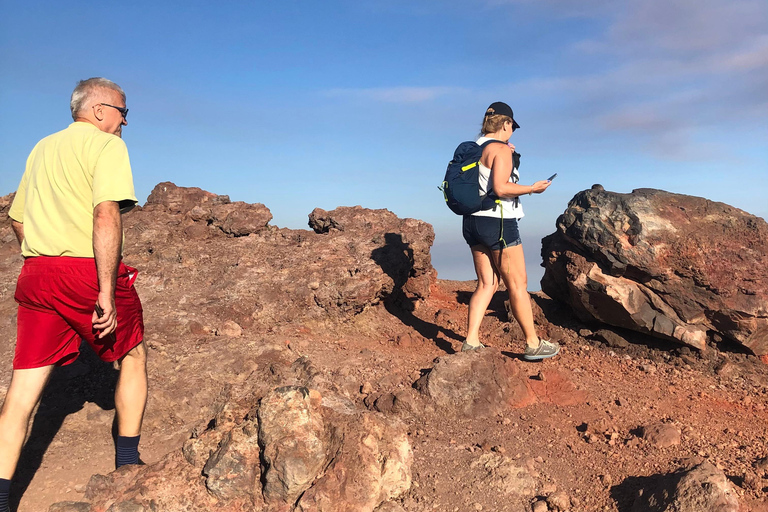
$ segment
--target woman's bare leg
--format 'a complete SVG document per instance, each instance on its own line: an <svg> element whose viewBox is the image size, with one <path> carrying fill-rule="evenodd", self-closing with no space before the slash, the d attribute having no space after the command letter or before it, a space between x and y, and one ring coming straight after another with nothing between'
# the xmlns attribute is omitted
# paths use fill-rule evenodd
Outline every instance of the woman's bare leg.
<svg viewBox="0 0 768 512"><path fill-rule="evenodd" d="M479 335L480 326L494 294L497 291L499 279L491 260L492 254L490 250L482 245L471 246L474 265L477 276L477 286L470 299L468 314L468 322L466 343L470 345L476 346L480 344Z"/></svg>
<svg viewBox="0 0 768 512"><path fill-rule="evenodd" d="M493 251L494 261L509 293L510 308L513 316L519 324L525 336L527 345L533 348L538 348L540 341L535 329L531 303L527 288L527 277L522 244L505 248L501 251Z"/></svg>

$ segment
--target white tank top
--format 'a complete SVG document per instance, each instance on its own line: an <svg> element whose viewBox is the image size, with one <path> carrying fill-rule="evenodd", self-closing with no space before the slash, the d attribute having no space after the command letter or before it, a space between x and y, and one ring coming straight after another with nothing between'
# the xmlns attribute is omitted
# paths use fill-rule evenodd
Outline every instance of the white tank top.
<svg viewBox="0 0 768 512"><path fill-rule="evenodd" d="M500 205L496 204L493 209L481 211L471 214L475 216L479 216L501 218L503 209L503 219L509 219L514 218L519 219L525 216L519 198L502 198ZM479 165L479 186L481 195L485 195L492 188L491 181L491 175L492 171L481 163ZM513 168L509 182L517 183L519 179L518 168ZM497 140L487 137L481 137L475 142L480 145L489 140Z"/></svg>

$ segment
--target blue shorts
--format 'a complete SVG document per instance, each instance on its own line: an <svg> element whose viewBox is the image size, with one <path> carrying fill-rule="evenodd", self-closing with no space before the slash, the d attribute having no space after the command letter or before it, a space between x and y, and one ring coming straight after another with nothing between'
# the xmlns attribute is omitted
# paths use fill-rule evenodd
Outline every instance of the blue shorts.
<svg viewBox="0 0 768 512"><path fill-rule="evenodd" d="M504 247L515 246L521 244L521 239L519 233L517 219L503 219L503 232L501 218L469 215L463 216L463 237L470 247L478 245L482 245L487 247L492 250L500 250Z"/></svg>

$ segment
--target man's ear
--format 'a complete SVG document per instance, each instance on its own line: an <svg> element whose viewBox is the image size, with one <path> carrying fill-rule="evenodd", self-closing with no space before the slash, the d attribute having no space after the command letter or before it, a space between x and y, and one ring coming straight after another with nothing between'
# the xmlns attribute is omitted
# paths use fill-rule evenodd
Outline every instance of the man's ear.
<svg viewBox="0 0 768 512"><path fill-rule="evenodd" d="M103 115L104 108L103 106L97 103L91 107L93 111L94 116L98 121L102 121L104 118L104 113Z"/></svg>

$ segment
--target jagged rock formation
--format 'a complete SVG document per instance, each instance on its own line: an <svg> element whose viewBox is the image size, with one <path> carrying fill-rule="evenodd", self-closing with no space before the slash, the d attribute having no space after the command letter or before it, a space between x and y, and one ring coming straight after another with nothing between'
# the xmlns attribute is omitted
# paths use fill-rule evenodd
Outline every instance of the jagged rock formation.
<svg viewBox="0 0 768 512"><path fill-rule="evenodd" d="M309 225L317 234L327 233L337 246L351 248L363 244L371 248L370 256L392 280L392 290L387 282L387 293L396 293L399 299L414 300L426 298L429 294L430 284L435 280L436 275L431 265L430 249L434 239L434 231L430 225L415 219L400 219L388 210L371 210L357 206L353 207L340 207L330 212L317 208L309 215Z"/></svg>
<svg viewBox="0 0 768 512"><path fill-rule="evenodd" d="M714 331L743 345L758 355L768 354L768 225L764 220L727 205L700 198L641 188L629 194L610 193L597 184L590 190L580 192L570 201L567 210L557 219L557 231L543 239L542 254L545 270L541 289L552 297L569 304L582 320L603 322L704 349L708 331Z"/></svg>
<svg viewBox="0 0 768 512"><path fill-rule="evenodd" d="M396 300L410 306L429 295L429 284L436 279L428 251L435 237L431 225L414 219L400 219L387 210L370 210L359 207L338 209L331 212L316 210L310 215L310 223L317 232L272 227L268 225L272 213L262 204L230 203L229 198L194 188L177 187L171 183L161 183L155 187L145 206L124 216L126 235L125 260L143 272L142 300L176 302L180 297L194 308L181 321L194 333L214 332L237 337L242 329L288 322L317 321L348 318L384 300ZM319 229L320 218L343 228Z"/></svg>

